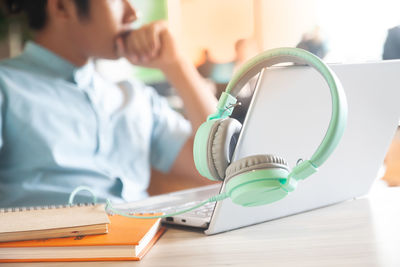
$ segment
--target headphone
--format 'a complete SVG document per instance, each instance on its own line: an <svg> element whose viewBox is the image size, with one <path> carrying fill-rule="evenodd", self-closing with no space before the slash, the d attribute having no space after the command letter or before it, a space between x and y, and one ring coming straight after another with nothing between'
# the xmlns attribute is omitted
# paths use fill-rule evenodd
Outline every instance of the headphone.
<svg viewBox="0 0 400 267"><path fill-rule="evenodd" d="M225 194L235 203L242 206L257 206L271 203L282 199L296 188L298 181L306 178L315 173L318 169L327 159L335 149L343 135L347 119L347 103L344 91L339 80L331 69L318 57L304 50L296 48L277 48L262 53L248 61L235 75L219 99L216 113L210 115L197 131L194 143L194 160L197 169L202 176L214 181L226 181ZM310 159L301 162L290 171L285 159L275 155L254 155L231 162L229 147L235 137L239 134L242 127L241 123L230 117L237 101L236 97L245 84L253 77L263 69L281 63L289 63L306 64L312 67L320 73L329 86L332 100L332 113L330 123L324 138L319 146Z"/></svg>
<svg viewBox="0 0 400 267"><path fill-rule="evenodd" d="M112 206L109 200L107 200L106 209L126 217L147 219L168 217L178 215L197 208L207 203L218 201L229 198L236 204L249 207L268 204L282 199L295 189L298 181L305 179L317 171L320 166L328 159L338 144L345 130L347 118L347 101L342 85L332 70L318 57L302 49L296 48L278 48L263 52L251 59L241 67L231 80L219 100L216 112L208 117L206 122L201 125L195 135L193 155L196 167L201 175L213 181L226 181L225 192L210 198L190 208L170 214L147 216L137 216L119 211ZM236 97L245 84L253 77L264 69L280 63L292 63L309 65L319 72L327 83L331 92L332 108L331 119L326 133L322 141L309 160L305 160L297 164L291 171L283 158L273 155L254 155L231 162L229 147L233 140L240 132L242 125L236 120L229 117L232 113L237 101ZM72 205L75 194L82 190L90 191L90 188L78 187L71 194L69 202Z"/></svg>

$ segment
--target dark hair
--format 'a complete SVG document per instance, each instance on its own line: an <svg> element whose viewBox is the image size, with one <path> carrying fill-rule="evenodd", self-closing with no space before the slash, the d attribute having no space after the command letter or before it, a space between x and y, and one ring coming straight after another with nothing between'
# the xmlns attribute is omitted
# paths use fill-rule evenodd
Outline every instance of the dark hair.
<svg viewBox="0 0 400 267"><path fill-rule="evenodd" d="M21 12L25 12L27 16L28 22L30 27L35 30L39 30L43 29L47 22L47 14L46 10L47 0L6 0L6 4L8 9L11 14L16 14ZM77 8L79 16L82 18L85 18L89 16L89 0L73 0Z"/></svg>

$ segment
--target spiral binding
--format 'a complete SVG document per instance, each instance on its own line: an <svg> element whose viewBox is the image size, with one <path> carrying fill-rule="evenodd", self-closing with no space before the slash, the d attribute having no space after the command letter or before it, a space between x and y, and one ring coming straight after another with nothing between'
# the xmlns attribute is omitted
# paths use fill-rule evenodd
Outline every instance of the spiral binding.
<svg viewBox="0 0 400 267"><path fill-rule="evenodd" d="M15 212L30 211L40 210L59 209L72 208L76 207L93 206L98 205L95 203L76 203L78 204L69 205L71 204L54 205L40 206L24 207L4 208L0 208L0 214L3 213Z"/></svg>

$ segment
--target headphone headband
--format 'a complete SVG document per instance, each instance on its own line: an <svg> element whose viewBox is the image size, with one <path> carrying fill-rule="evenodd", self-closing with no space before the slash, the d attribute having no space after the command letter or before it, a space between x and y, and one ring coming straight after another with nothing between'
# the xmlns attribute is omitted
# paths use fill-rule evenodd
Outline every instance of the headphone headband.
<svg viewBox="0 0 400 267"><path fill-rule="evenodd" d="M304 161L294 168L290 176L296 179L303 179L316 172L317 168L323 164L333 151L339 142L344 132L347 119L347 103L345 93L339 80L331 69L319 58L313 54L302 49L296 48L278 48L270 50L264 52L251 59L241 67L228 84L226 91L222 94L218 104L218 109L217 113L210 116L209 119L229 116L233 110L232 106L236 101L236 97L245 84L253 77L263 69L281 63L291 63L305 64L311 66L321 74L329 86L332 100L332 114L328 129L322 142L309 160Z"/></svg>

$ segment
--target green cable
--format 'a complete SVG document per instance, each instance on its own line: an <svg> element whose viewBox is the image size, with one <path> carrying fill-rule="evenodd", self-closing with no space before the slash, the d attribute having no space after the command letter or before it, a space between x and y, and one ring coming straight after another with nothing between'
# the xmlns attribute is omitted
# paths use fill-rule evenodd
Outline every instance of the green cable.
<svg viewBox="0 0 400 267"><path fill-rule="evenodd" d="M225 192L221 194L217 195L210 198L190 208L184 210L169 214L150 216L137 216L122 212L115 209L112 205L110 200L108 198L106 201L105 211L111 211L116 214L130 218L147 219L164 218L179 215L190 211L200 207L208 203L222 200L228 198L228 196ZM96 203L97 201L96 197L94 193L91 189L91 188L84 186L79 186L73 190L70 195L69 200L69 205L73 205L73 201L77 193L84 190L89 192L92 194L93 198L93 202Z"/></svg>
<svg viewBox="0 0 400 267"><path fill-rule="evenodd" d="M225 193L224 193L212 197L190 208L173 213L169 214L160 215L148 216L137 216L126 213L119 211L112 207L112 205L109 199L107 199L107 201L105 209L114 212L114 213L125 217L141 219L147 219L164 218L179 215L190 211L200 207L208 203L222 200L227 198L229 196Z"/></svg>
<svg viewBox="0 0 400 267"><path fill-rule="evenodd" d="M73 201L75 197L75 195L79 192L84 190L90 192L93 198L93 203L97 203L97 199L95 194L94 193L92 189L86 186L78 186L72 191L70 195L68 204L71 205L73 205Z"/></svg>

